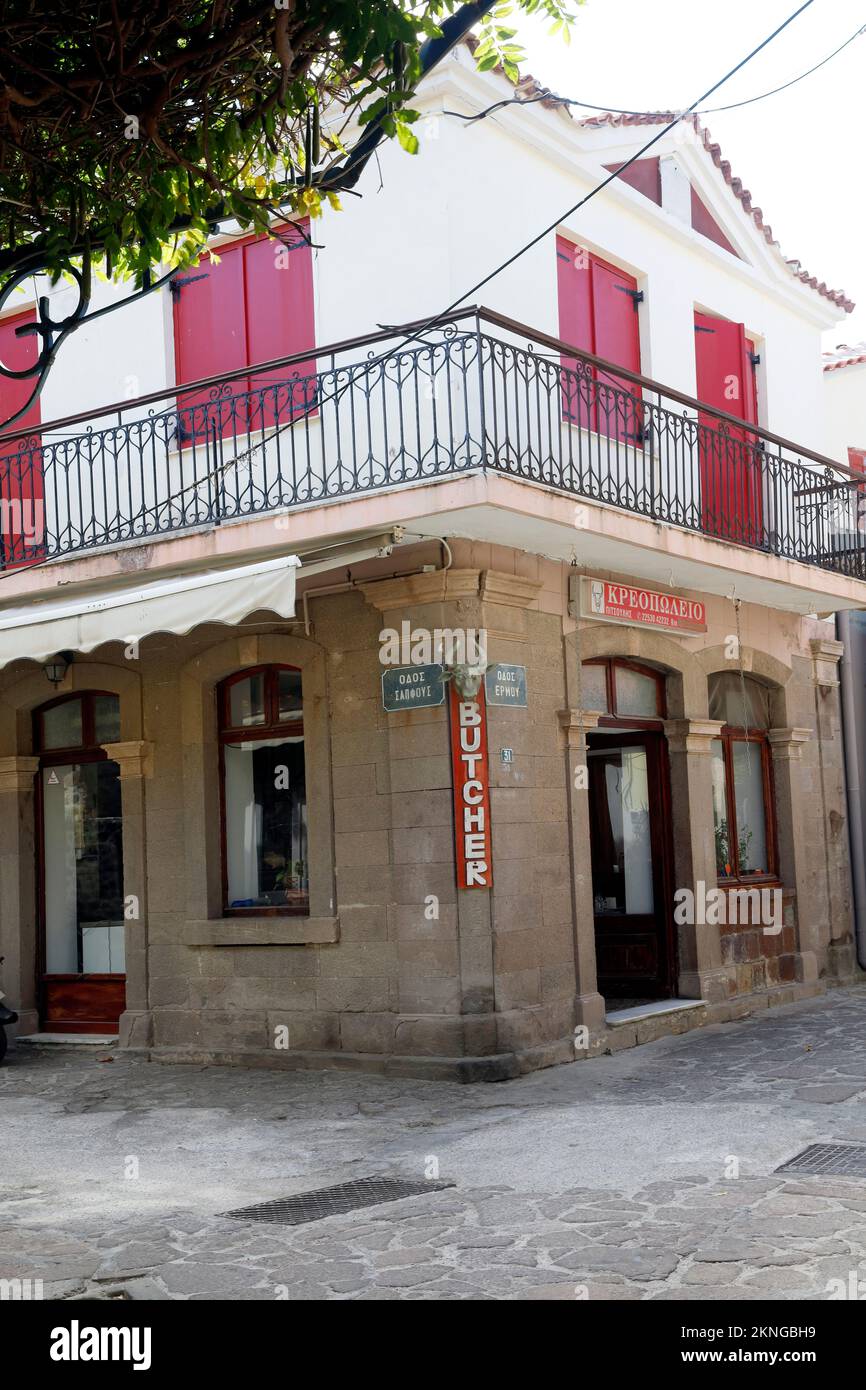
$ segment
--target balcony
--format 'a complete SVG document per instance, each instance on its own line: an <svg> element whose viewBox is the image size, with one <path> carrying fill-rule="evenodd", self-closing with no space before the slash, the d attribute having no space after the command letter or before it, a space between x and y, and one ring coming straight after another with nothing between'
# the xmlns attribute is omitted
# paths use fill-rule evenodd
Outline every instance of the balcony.
<svg viewBox="0 0 866 1390"><path fill-rule="evenodd" d="M485 309L471 309L430 327L406 325L238 372L44 424L36 436L0 435L0 567L10 569L250 518L477 473L494 474L786 560L797 561L855 579L866 579L866 535L860 515L864 478L842 465Z"/></svg>

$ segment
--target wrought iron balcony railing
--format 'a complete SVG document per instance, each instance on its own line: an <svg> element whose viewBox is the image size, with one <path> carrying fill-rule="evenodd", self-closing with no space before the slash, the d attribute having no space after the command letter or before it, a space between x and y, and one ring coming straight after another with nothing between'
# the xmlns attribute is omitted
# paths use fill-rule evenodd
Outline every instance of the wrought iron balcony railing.
<svg viewBox="0 0 866 1390"><path fill-rule="evenodd" d="M739 545L866 579L866 534L860 514L866 480L847 467L490 311L472 309L429 328L409 325L124 403L45 424L29 436L0 435L0 566L7 568L252 516L485 469Z"/></svg>

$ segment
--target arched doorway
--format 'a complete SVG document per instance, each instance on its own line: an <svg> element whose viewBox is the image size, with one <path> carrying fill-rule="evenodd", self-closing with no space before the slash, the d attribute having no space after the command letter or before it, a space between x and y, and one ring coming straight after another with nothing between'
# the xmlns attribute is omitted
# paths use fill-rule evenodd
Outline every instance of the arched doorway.
<svg viewBox="0 0 866 1390"><path fill-rule="evenodd" d="M39 929L37 956L37 986L41 1025L46 1032L115 1033L125 1005L125 963L121 786L119 765L109 759L104 746L120 739L119 697L109 692L88 691L50 701L34 712L34 748L40 759L37 780L37 833Z"/></svg>
<svg viewBox="0 0 866 1390"><path fill-rule="evenodd" d="M669 998L674 994L677 968L672 916L672 853L669 772L663 722L665 715L665 678L659 671L632 661L615 658L597 658L581 664L582 706L602 713L596 730L587 737L587 778L598 989L607 998L633 1003Z"/></svg>

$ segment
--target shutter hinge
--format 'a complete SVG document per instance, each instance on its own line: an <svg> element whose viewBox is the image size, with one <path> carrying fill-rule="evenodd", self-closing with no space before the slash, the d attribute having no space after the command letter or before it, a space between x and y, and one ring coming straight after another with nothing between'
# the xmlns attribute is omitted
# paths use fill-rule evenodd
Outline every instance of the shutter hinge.
<svg viewBox="0 0 866 1390"><path fill-rule="evenodd" d="M754 366L760 365L761 360L761 354L750 350L748 354L750 362Z"/></svg>
<svg viewBox="0 0 866 1390"><path fill-rule="evenodd" d="M636 309L639 304L645 301L645 293L643 290L636 290L623 286L616 285L614 288L630 296Z"/></svg>
<svg viewBox="0 0 866 1390"><path fill-rule="evenodd" d="M169 283L169 287L171 292L175 297L179 296L182 287L200 279L208 278L209 272L202 272L200 274L174 278Z"/></svg>

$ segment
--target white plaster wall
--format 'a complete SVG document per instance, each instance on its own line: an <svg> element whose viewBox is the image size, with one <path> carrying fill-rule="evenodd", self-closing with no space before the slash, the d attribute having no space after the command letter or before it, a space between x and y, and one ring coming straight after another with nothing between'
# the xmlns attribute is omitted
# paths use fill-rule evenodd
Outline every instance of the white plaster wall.
<svg viewBox="0 0 866 1390"><path fill-rule="evenodd" d="M422 150L414 159L387 145L358 185L363 199L347 199L344 212L324 218L316 264L319 342L370 330L378 323L408 322L445 308L550 223L635 276L647 295L640 311L643 373L690 395L696 392L693 315L696 307L745 324L761 355L758 377L760 421L775 432L820 452L825 441L820 333L843 316L836 306L794 281L723 184L714 207L738 218L739 241L755 256L755 266L739 261L618 180L575 215L560 217L603 177L604 149L597 156L577 147L588 140L555 113L538 106L470 126L434 113L439 108L460 103L444 88L429 99L430 119L421 122ZM482 303L539 330L558 333L555 231L464 302ZM692 152L692 165L713 185L722 181L705 153Z"/></svg>
<svg viewBox="0 0 866 1390"><path fill-rule="evenodd" d="M162 389L174 381L173 342L171 331L171 295L163 288L79 328L62 345L41 395L42 420L56 419ZM41 279L37 293L49 295L52 317L58 322L73 309L77 301L77 288L61 280L54 288ZM93 277L91 309L99 309L134 292L133 282L110 284Z"/></svg>
<svg viewBox="0 0 866 1390"><path fill-rule="evenodd" d="M483 102L467 98L467 82L490 99L502 94L500 79L477 77L461 54L430 80L424 100L431 117L419 124L422 152L415 158L386 143L358 184L359 199L346 193L343 213L327 212L312 232L321 246L314 259L317 342L324 344L438 312L590 191L611 151L558 112L534 106L469 126L436 113L443 105L477 109ZM647 296L640 313L644 373L691 395L695 389L693 313L696 307L745 323L761 353L759 387L761 423L789 438L819 450L826 444L825 387L820 365L820 333L841 316L838 310L777 266L770 251L703 152L687 148L682 156L713 190L714 209L735 216L738 242L755 254L755 267L740 262L618 180L577 214L561 218L560 229L636 276ZM163 290L78 331L62 348L42 396L43 420L167 386L174 374L170 294ZM559 330L554 231L471 298L554 335ZM94 300L97 305L129 289L97 285ZM51 294L57 314L74 292L60 285Z"/></svg>
<svg viewBox="0 0 866 1390"><path fill-rule="evenodd" d="M823 372L826 416L824 450L832 457L846 463L848 447L866 450L866 362Z"/></svg>

